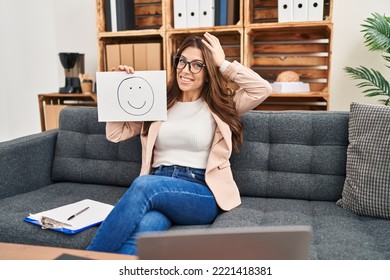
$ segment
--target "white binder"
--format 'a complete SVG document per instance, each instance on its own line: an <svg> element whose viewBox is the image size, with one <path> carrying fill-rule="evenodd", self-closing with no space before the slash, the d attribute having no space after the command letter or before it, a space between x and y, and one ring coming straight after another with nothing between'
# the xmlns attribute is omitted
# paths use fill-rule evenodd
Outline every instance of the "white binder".
<svg viewBox="0 0 390 280"><path fill-rule="evenodd" d="M293 21L307 21L308 2L308 0L294 0L293 5Z"/></svg>
<svg viewBox="0 0 390 280"><path fill-rule="evenodd" d="M215 0L199 0L199 12L200 10L199 17L199 27L210 27L215 25Z"/></svg>
<svg viewBox="0 0 390 280"><path fill-rule="evenodd" d="M309 0L308 7L308 20L311 21L319 21L323 20L324 1L325 0Z"/></svg>
<svg viewBox="0 0 390 280"><path fill-rule="evenodd" d="M174 16L174 28L186 28L187 26L187 13L186 4L187 0L174 0L173 4Z"/></svg>
<svg viewBox="0 0 390 280"><path fill-rule="evenodd" d="M111 24L112 32L116 32L117 30L117 13L116 4L116 0L110 0L110 4L111 18Z"/></svg>
<svg viewBox="0 0 390 280"><path fill-rule="evenodd" d="M278 21L281 22L289 22L293 20L293 0L278 0Z"/></svg>
<svg viewBox="0 0 390 280"><path fill-rule="evenodd" d="M187 27L190 28L199 27L199 1L193 0L186 0L187 18Z"/></svg>

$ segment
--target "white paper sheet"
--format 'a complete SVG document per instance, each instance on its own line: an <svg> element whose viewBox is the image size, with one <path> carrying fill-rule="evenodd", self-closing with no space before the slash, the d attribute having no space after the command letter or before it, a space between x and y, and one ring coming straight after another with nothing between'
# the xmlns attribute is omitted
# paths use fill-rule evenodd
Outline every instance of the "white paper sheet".
<svg viewBox="0 0 390 280"><path fill-rule="evenodd" d="M96 72L97 89L98 107L98 118L100 122L109 121L153 121L160 120L165 121L167 118L166 93L166 71L137 71L133 74L128 74L125 72Z"/></svg>
<svg viewBox="0 0 390 280"><path fill-rule="evenodd" d="M69 234L70 233L77 232L92 225L98 224L104 220L111 211L114 206L112 205L88 199L86 199L70 204L69 204L56 208L38 213L29 215L28 218L32 220L40 221L43 216L57 221L63 223L67 224L62 228L70 230ZM68 218L86 208L87 207L89 208L69 221Z"/></svg>

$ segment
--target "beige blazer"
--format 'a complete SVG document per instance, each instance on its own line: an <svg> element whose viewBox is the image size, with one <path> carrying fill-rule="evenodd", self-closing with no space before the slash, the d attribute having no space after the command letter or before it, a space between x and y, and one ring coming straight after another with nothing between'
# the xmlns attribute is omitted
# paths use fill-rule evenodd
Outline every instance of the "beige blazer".
<svg viewBox="0 0 390 280"><path fill-rule="evenodd" d="M221 209L227 211L239 205L241 202L239 191L233 177L229 161L232 151L232 133L229 126L224 122L215 114L211 112L216 124L215 133L207 163L205 177L206 182L213 194L218 204ZM235 61L224 70L223 74L238 85L239 89L236 91L235 98L236 108L239 114L241 115L253 109L266 99L272 91L270 84L259 76L257 73ZM143 122L107 122L106 128L107 139L114 142L119 142L140 134L142 130ZM142 163L140 175L145 175L150 173L153 157L153 151L154 147L161 123L161 121L152 122L147 136L141 136L142 152Z"/></svg>

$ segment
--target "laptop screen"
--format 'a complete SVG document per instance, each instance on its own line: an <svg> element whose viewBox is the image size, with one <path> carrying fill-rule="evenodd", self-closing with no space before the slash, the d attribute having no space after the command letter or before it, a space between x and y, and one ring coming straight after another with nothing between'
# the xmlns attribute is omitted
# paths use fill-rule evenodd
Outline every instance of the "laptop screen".
<svg viewBox="0 0 390 280"><path fill-rule="evenodd" d="M236 260L298 260L307 259L311 242L312 230L310 226L263 226L264 227L229 228L178 230L173 230L165 232L149 233L141 234L138 239L138 255L140 259L149 260L225 260L229 259Z"/></svg>

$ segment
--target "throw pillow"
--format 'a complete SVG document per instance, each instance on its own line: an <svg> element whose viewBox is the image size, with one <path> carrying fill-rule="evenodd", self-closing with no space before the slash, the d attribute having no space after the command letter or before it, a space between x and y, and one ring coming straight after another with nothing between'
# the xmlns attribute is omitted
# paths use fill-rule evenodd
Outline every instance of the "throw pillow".
<svg viewBox="0 0 390 280"><path fill-rule="evenodd" d="M336 202L338 205L357 214L362 215L388 219L390 218L390 107L382 105L361 104L353 102L350 108L349 131L349 143L347 151L346 177L342 193L342 198Z"/></svg>

